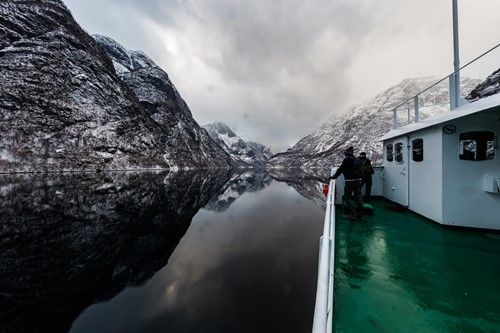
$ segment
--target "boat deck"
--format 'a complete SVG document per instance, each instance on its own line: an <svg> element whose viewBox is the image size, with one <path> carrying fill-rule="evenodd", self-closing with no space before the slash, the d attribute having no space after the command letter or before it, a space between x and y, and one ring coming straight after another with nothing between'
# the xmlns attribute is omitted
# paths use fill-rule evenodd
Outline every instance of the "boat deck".
<svg viewBox="0 0 500 333"><path fill-rule="evenodd" d="M375 213L364 220L345 220L340 206L336 208L336 228L333 333L370 332L500 332L500 231L449 228L439 225L383 199L376 199L371 202Z"/></svg>

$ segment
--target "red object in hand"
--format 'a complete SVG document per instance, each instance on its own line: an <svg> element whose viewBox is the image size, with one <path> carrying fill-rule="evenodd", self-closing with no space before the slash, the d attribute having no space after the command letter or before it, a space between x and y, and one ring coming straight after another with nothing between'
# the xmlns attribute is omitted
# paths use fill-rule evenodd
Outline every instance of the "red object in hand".
<svg viewBox="0 0 500 333"><path fill-rule="evenodd" d="M327 196L329 191L329 186L328 184L324 184L323 187L323 192L325 196Z"/></svg>

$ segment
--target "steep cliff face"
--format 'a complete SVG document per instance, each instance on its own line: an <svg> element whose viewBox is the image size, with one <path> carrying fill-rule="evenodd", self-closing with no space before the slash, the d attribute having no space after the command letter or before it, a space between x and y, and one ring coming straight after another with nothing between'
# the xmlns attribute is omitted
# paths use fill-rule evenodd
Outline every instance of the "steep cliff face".
<svg viewBox="0 0 500 333"><path fill-rule="evenodd" d="M225 167L239 164L233 162L228 154L219 146L215 143L207 133L193 118L189 108L169 78L168 74L155 64L148 56L141 52L128 50L112 39L106 36L94 35L95 39L112 61L117 74L135 94L150 117L168 133L165 150L165 159L171 165L185 167L198 166Z"/></svg>
<svg viewBox="0 0 500 333"><path fill-rule="evenodd" d="M418 93L439 80L439 78L431 77L425 78L407 79L383 92L365 104L352 107L340 116L333 116L317 130L310 135L302 139L293 147L286 152L277 154L267 163L270 168L299 168L318 175L327 176L329 171L319 173L313 169L322 170L329 170L332 166L339 165L344 157L343 151L347 146L355 146L355 155L364 150L375 164L381 163L381 157L382 147L378 140L384 134L393 127L393 109L402 102L411 98ZM420 119L424 119L430 116L444 112L449 111L449 98L448 85L446 81L437 85L419 98L419 107ZM462 77L462 95L467 95L480 81ZM400 119L404 122L408 123L408 116L405 108L401 108ZM415 118L412 114L410 122Z"/></svg>
<svg viewBox="0 0 500 333"><path fill-rule="evenodd" d="M213 122L215 123L204 125L204 126L211 138L231 156L233 160L242 162L247 165L254 166L262 166L273 156L269 148L261 144L253 142L246 142L233 132L226 123L218 122Z"/></svg>
<svg viewBox="0 0 500 333"><path fill-rule="evenodd" d="M95 41L81 29L63 3L58 0L39 1L0 1L0 8L0 126L0 172L49 171L183 167L213 167L228 166L229 157L219 153L204 131L190 132L190 126L196 127L187 107L178 94L165 102L172 108L176 108L185 115L185 122L162 121L169 109L155 104L156 110L151 110L152 106L136 95L122 80L116 73L112 62ZM135 90L139 97L149 87ZM137 57L139 63L148 57Z"/></svg>
<svg viewBox="0 0 500 333"><path fill-rule="evenodd" d="M475 87L465 99L469 101L469 102L473 102L486 97L500 93L500 68L490 75L482 82Z"/></svg>

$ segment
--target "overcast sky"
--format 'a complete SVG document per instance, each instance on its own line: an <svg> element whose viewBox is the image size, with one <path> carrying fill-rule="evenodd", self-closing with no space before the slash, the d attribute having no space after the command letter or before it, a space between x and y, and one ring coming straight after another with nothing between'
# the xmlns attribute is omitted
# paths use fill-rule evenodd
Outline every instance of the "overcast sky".
<svg viewBox="0 0 500 333"><path fill-rule="evenodd" d="M354 104L359 104L406 78L432 75L445 76L453 71L452 16L452 0L104 0L64 0L78 22L88 33L107 35L129 49L143 51L165 70L190 108L196 121L201 125L222 120L245 140L260 142L270 147L274 153L285 150L316 129L334 114L341 114ZM462 66L500 42L500 0L459 0L460 36L460 59ZM500 52L496 51L462 75L483 79L500 66Z"/></svg>

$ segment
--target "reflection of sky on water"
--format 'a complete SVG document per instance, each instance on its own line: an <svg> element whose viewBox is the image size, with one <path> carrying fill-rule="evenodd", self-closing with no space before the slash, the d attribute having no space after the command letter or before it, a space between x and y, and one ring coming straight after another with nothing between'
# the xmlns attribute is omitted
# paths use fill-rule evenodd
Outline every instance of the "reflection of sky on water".
<svg viewBox="0 0 500 333"><path fill-rule="evenodd" d="M224 212L218 213L201 209L194 218L189 229L170 258L169 263L144 285L138 288L128 288L111 300L91 306L73 323L72 332L286 332L305 332L311 330L315 296L318 248L324 216L323 210L283 183L273 182L270 186L259 192L246 192Z"/></svg>

